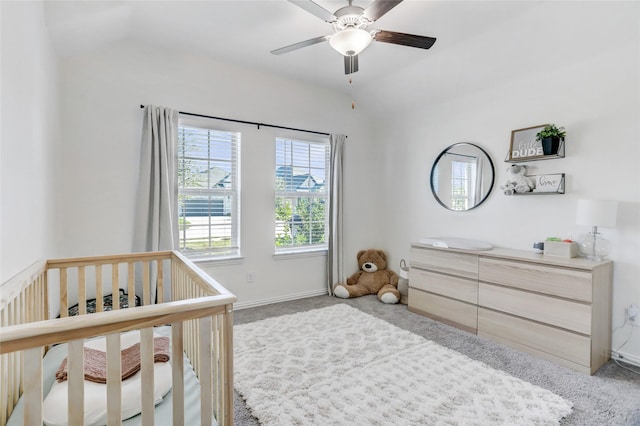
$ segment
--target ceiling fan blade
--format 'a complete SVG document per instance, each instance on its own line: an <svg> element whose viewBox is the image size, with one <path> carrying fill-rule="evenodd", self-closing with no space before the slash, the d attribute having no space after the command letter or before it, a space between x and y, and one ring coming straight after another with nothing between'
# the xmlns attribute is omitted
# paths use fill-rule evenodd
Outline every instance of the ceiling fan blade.
<svg viewBox="0 0 640 426"><path fill-rule="evenodd" d="M403 0L376 0L369 6L364 10L363 15L367 18L372 22L377 20L401 2Z"/></svg>
<svg viewBox="0 0 640 426"><path fill-rule="evenodd" d="M337 19L335 15L321 6L317 4L311 0L288 0L292 3L295 4L308 12L321 19L327 22L333 23Z"/></svg>
<svg viewBox="0 0 640 426"><path fill-rule="evenodd" d="M425 49L429 49L435 42L436 38L424 36L403 33L380 30L373 31L373 39L380 42L396 44Z"/></svg>
<svg viewBox="0 0 640 426"><path fill-rule="evenodd" d="M345 55L344 58L345 73L346 75L354 73L358 71L358 57L357 55L349 56Z"/></svg>
<svg viewBox="0 0 640 426"><path fill-rule="evenodd" d="M272 54L278 55L286 53L305 47L309 46L329 40L330 36L321 36L315 38L296 43L277 49L271 51Z"/></svg>

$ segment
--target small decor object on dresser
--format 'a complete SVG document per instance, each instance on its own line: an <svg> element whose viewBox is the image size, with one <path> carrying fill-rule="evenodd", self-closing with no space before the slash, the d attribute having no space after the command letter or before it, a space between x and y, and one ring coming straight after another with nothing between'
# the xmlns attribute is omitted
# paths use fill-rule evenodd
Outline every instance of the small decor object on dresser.
<svg viewBox="0 0 640 426"><path fill-rule="evenodd" d="M536 140L541 142L544 155L556 155L560 146L560 142L565 140L566 132L563 127L558 127L554 124L548 124L541 130L536 134Z"/></svg>
<svg viewBox="0 0 640 426"><path fill-rule="evenodd" d="M560 240L559 238L548 238L544 243L544 255L548 255L569 258L573 258L577 256L579 251L579 247L577 243L568 239L564 240Z"/></svg>

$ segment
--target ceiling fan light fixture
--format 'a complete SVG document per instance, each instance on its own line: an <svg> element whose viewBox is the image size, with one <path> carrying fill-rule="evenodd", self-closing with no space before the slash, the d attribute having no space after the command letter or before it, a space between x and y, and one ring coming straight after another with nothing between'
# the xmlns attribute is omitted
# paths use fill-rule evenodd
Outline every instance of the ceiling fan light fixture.
<svg viewBox="0 0 640 426"><path fill-rule="evenodd" d="M345 56L352 56L357 55L367 47L372 42L372 35L365 30L357 28L347 28L332 35L329 41L331 47L340 53Z"/></svg>

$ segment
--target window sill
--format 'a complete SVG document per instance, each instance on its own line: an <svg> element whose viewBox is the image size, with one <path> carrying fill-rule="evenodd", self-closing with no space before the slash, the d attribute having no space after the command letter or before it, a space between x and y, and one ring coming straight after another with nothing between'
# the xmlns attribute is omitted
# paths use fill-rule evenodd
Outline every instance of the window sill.
<svg viewBox="0 0 640 426"><path fill-rule="evenodd" d="M244 257L237 255L238 256L215 257L195 259L189 259L193 262L200 267L211 267L218 266L235 265L240 264L244 261Z"/></svg>
<svg viewBox="0 0 640 426"><path fill-rule="evenodd" d="M273 254L273 260L285 260L301 258L315 257L326 256L328 251L325 247L320 249L316 249L295 251L296 250L278 252Z"/></svg>

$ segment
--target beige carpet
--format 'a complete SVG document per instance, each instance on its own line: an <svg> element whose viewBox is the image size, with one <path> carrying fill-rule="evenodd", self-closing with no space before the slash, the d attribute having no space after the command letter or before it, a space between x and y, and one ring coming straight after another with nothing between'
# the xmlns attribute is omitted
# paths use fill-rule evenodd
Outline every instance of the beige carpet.
<svg viewBox="0 0 640 426"><path fill-rule="evenodd" d="M385 425L461 424L470 425L501 424L536 425L558 424L561 418L571 413L571 403L551 392L509 375L344 304L266 319L234 327L235 363L235 386L251 412L264 425L352 424Z"/></svg>

